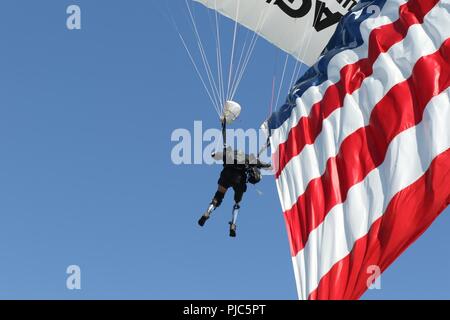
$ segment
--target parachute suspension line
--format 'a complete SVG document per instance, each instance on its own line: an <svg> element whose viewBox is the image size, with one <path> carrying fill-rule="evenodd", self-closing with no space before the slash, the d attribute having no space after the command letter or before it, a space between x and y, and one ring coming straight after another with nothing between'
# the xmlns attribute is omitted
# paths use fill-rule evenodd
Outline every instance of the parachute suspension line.
<svg viewBox="0 0 450 320"><path fill-rule="evenodd" d="M259 16L257 26L253 35L249 46L248 51L244 60L244 63L239 73L238 79L233 88L230 99L233 99L235 95L243 76L252 56L252 54L256 45L258 38L259 40L259 35L257 32L262 24L264 23L268 15L267 14L267 9L265 9L265 11Z"/></svg>
<svg viewBox="0 0 450 320"><path fill-rule="evenodd" d="M189 4L188 5L188 0L185 0L185 2L194 31L197 40L197 44L203 63L209 82L214 99L215 103L215 107L220 116L220 108L221 110L218 94L218 89L213 76L209 62L207 58L201 38L197 28L196 22Z"/></svg>
<svg viewBox="0 0 450 320"><path fill-rule="evenodd" d="M311 42L312 37L312 33L308 35L307 45L303 48L303 52L300 60L303 61L307 50ZM295 81L297 80L300 74L301 69L302 69L300 65L298 69L299 70L294 70ZM317 20L319 16L318 13L314 20L313 25L313 27L316 26ZM320 12L324 3L320 1L320 5L317 11L315 12ZM295 85L294 84L293 82L294 80L291 80L291 86Z"/></svg>
<svg viewBox="0 0 450 320"><path fill-rule="evenodd" d="M223 108L224 100L225 100L224 83L223 76L222 57L220 39L220 35L219 16L217 12L217 0L215 0L215 15L216 37L216 49L218 76L218 77L221 107Z"/></svg>
<svg viewBox="0 0 450 320"><path fill-rule="evenodd" d="M219 112L216 106L215 102L209 89L194 59L192 54L187 45L185 39L184 39L172 14L167 1L165 1L167 9L165 14L161 9L161 13L173 27L175 31L178 35L185 50L203 86L217 114L220 116Z"/></svg>
<svg viewBox="0 0 450 320"><path fill-rule="evenodd" d="M275 89L276 77L274 74L272 81L272 90L269 108L269 112L268 116L269 118L273 110L274 101L275 93Z"/></svg>
<svg viewBox="0 0 450 320"><path fill-rule="evenodd" d="M151 2L151 3L156 10L159 11L159 12L164 19L170 24L174 22L173 16L171 16L169 6L167 0L164 1L166 9L167 12L163 12L165 11L158 5L157 5L153 2Z"/></svg>
<svg viewBox="0 0 450 320"><path fill-rule="evenodd" d="M302 46L303 43L305 43L305 32L303 32L303 35L301 40L298 45L300 51L298 56L297 56L291 78L288 84L288 95L291 88L296 80L297 69L302 62L300 61L303 61L304 53L308 50L309 44ZM310 18L309 17L308 24L309 26L310 20L309 22Z"/></svg>
<svg viewBox="0 0 450 320"><path fill-rule="evenodd" d="M300 65L296 72L294 79L294 81L297 81L299 79L301 72L303 68L303 65ZM295 85L295 83L292 84Z"/></svg>
<svg viewBox="0 0 450 320"><path fill-rule="evenodd" d="M210 87L216 102L216 108L220 114L220 103L218 95L218 91L216 83L215 83L213 74L202 42L201 37L196 24L195 18L189 5L187 0L185 0L186 6L187 7L193 28L195 37L196 35L197 44L206 74L209 81Z"/></svg>
<svg viewBox="0 0 450 320"><path fill-rule="evenodd" d="M240 82L241 75L245 69L247 62L249 54L249 52L253 51L255 35L254 33L252 37L248 46L248 47L247 48L248 37L245 41L244 46L242 50L240 60L237 68L236 69L235 76L232 83L231 88L231 100L234 98L235 92L239 82ZM247 36L251 33L249 32L248 31ZM247 49L245 52L246 47Z"/></svg>
<svg viewBox="0 0 450 320"><path fill-rule="evenodd" d="M261 25L265 20L264 13L266 13L266 11L265 11L259 16L257 26L255 31L253 34L248 50L244 60L244 63L239 73L239 75L233 89L232 94L232 98L233 98L242 79L251 57L255 47L258 39L259 39L259 35L257 32Z"/></svg>
<svg viewBox="0 0 450 320"><path fill-rule="evenodd" d="M282 88L284 84L284 79L286 74L286 70L289 58L289 54L287 53L286 52L286 56L282 73L282 76L279 85L276 101L275 107L276 109L278 108L278 104Z"/></svg>
<svg viewBox="0 0 450 320"><path fill-rule="evenodd" d="M222 80L220 67L221 61L220 63L221 55L217 46L217 43L216 45L216 52L217 68L217 72L219 91L219 98L221 105L224 103L224 97L222 87Z"/></svg>
<svg viewBox="0 0 450 320"><path fill-rule="evenodd" d="M291 78L288 84L289 89L288 90L288 95L289 93L290 88L294 85L294 81L296 81L296 78L295 78L297 71L297 69L300 63L300 60L296 59L297 60L294 66L294 69L293 69Z"/></svg>
<svg viewBox="0 0 450 320"><path fill-rule="evenodd" d="M257 34L255 32L248 48L248 51L244 59L244 62L241 68L241 70L239 70L239 75L237 79L238 79L234 85L231 95L231 100L233 99L236 93L238 87L242 79L246 69L248 65L258 39L258 36L254 36Z"/></svg>
<svg viewBox="0 0 450 320"><path fill-rule="evenodd" d="M244 58L246 55L246 50L251 30L247 30L245 40L240 53L239 61L235 70L235 71L231 85L231 93L232 91L233 93L236 82L244 61L245 60ZM231 99L231 101L234 97L234 94Z"/></svg>
<svg viewBox="0 0 450 320"><path fill-rule="evenodd" d="M231 100L230 91L231 80L232 76L233 68L234 56L236 40L237 32L238 20L239 16L239 12L240 0L238 0L238 3L236 9L236 13L234 29L233 36L232 46L230 63L229 70L228 78L227 95L227 100Z"/></svg>
<svg viewBox="0 0 450 320"><path fill-rule="evenodd" d="M272 81L271 96L269 108L269 112L267 117L268 119L271 115L273 111L273 108L275 100L275 89L277 81L277 76L276 78L277 72L277 68L280 56L280 50L276 50L276 57L274 60L274 67Z"/></svg>
<svg viewBox="0 0 450 320"><path fill-rule="evenodd" d="M306 35L303 31L303 35L301 40L299 43L298 47L300 52L296 59L294 67L290 81L288 84L288 93L289 95L289 91L294 84L295 83L293 82L297 80L296 78L297 70L303 62L302 63L305 52L308 50L309 45L309 41L308 40L308 44L302 46L305 42L305 37ZM308 25L310 23L309 19L308 21Z"/></svg>
<svg viewBox="0 0 450 320"><path fill-rule="evenodd" d="M187 53L201 81L208 96L211 101L212 105L213 105L215 110L219 117L221 116L220 112L216 105L214 100L209 90L201 73L198 68L192 55L183 37L179 31L177 29L178 34Z"/></svg>
<svg viewBox="0 0 450 320"><path fill-rule="evenodd" d="M217 71L217 77L218 93L220 106L222 104L224 97L223 99L222 88L222 81L220 68L221 60L221 54L219 50L220 46L220 40L219 42L220 37L219 33L218 26L217 16L214 17L214 23L210 11L212 10L207 10L212 34L214 35L215 45L216 67L215 71Z"/></svg>

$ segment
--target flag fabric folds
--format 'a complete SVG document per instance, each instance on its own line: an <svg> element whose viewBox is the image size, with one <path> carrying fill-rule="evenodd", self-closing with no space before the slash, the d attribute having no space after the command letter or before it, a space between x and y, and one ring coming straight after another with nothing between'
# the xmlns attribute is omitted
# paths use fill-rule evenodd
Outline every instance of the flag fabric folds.
<svg viewBox="0 0 450 320"><path fill-rule="evenodd" d="M321 57L292 88L286 103L268 119L275 170L275 177L288 234L299 299L357 299L367 290L373 270L383 271L410 245L425 231L450 202L450 0L368 0L360 2L342 19Z"/></svg>

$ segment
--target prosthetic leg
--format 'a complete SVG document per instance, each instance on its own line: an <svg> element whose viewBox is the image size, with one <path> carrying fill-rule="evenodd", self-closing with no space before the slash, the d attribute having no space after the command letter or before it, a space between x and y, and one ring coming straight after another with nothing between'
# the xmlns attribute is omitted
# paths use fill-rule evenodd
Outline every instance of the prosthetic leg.
<svg viewBox="0 0 450 320"><path fill-rule="evenodd" d="M239 203L235 203L234 207L233 205L232 217L232 221L229 222L230 226L229 236L232 237L236 237L236 226L237 218L239 213L239 209L240 209Z"/></svg>
<svg viewBox="0 0 450 320"><path fill-rule="evenodd" d="M219 207L223 199L225 194L219 191L217 191L207 210L198 221L198 223L200 226L204 226L204 225L209 218L213 211L218 207Z"/></svg>
<svg viewBox="0 0 450 320"><path fill-rule="evenodd" d="M242 200L243 196L247 189L246 182L243 180L240 181L242 182L237 185L233 186L234 192L234 201L235 203L233 207L232 215L232 219L229 223L230 227L229 234L230 237L236 237L236 224L237 218L239 213L240 205L239 205Z"/></svg>
<svg viewBox="0 0 450 320"><path fill-rule="evenodd" d="M198 223L200 226L204 226L204 225L208 219L209 219L212 212L216 209L216 206L214 202L215 201L211 202L207 210L201 217L198 222Z"/></svg>

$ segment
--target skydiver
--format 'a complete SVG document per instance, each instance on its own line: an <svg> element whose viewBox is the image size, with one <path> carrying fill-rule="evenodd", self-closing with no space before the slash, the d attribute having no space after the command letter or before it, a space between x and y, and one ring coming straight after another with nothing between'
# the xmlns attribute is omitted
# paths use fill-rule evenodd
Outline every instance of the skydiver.
<svg viewBox="0 0 450 320"><path fill-rule="evenodd" d="M203 226L210 217L211 213L218 207L219 207L228 189L232 187L234 191L234 199L235 203L233 207L232 215L232 219L229 223L230 227L229 232L230 237L236 237L236 222L240 207L240 203L247 188L247 182L254 184L258 183L261 179L261 174L260 169L266 168L267 169L271 168L271 164L262 163L255 155L248 155L238 151L234 151L229 147L225 147L223 152L212 153L212 157L217 160L223 160L223 169L221 172L218 182L218 188L207 210L198 221L199 226Z"/></svg>

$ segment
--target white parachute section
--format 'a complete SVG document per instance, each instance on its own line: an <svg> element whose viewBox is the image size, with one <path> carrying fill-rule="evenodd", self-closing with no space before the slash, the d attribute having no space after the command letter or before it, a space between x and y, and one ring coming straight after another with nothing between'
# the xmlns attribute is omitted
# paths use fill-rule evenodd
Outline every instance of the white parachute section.
<svg viewBox="0 0 450 320"><path fill-rule="evenodd" d="M172 16L172 21L184 47L218 116L222 119L227 119L227 123L235 120L235 107L240 107L235 98L238 88L251 61L257 41L260 37L264 38L286 55L282 69L282 73L279 77L273 76L270 112L273 106L277 108L282 89L290 88L299 77L303 66L310 66L315 63L333 34L341 18L356 4L359 0L182 0L172 1L166 0L167 6L173 5L169 12L177 8L185 8L185 13L189 26L179 27L177 22ZM193 39L189 39L185 32L192 30ZM287 70L292 70L292 76L286 75ZM290 67L290 57L296 66ZM269 65L274 62L268 61Z"/></svg>
<svg viewBox="0 0 450 320"><path fill-rule="evenodd" d="M339 21L357 2L356 0L324 0L320 1L314 0L193 0L203 4L209 8L216 11L255 32L279 48L288 53L301 62L309 66L315 63L334 32Z"/></svg>

